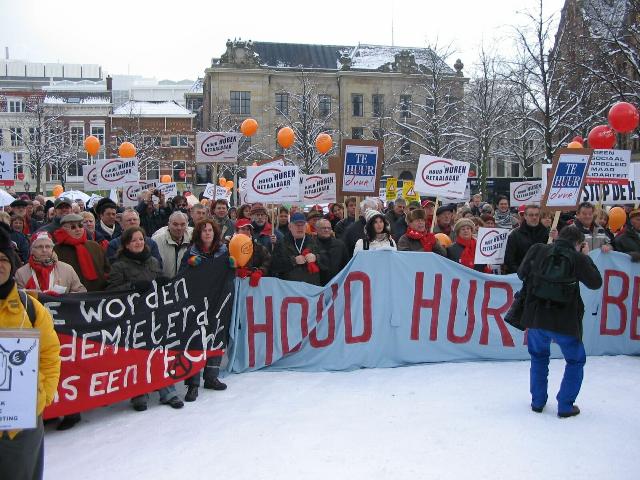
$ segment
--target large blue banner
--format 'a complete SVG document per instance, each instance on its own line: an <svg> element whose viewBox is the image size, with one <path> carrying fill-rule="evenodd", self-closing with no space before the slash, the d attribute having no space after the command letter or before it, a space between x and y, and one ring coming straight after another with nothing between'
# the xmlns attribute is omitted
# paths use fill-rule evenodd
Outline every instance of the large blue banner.
<svg viewBox="0 0 640 480"><path fill-rule="evenodd" d="M504 322L503 318L521 284L515 275L499 276L479 273L431 253L371 251L359 253L327 287L263 278L258 288L251 288L246 280L237 280L228 371L239 372L264 368L315 371L397 366L426 362L528 359L525 335ZM632 264L627 255L613 252L606 254L597 251L590 253L603 276L603 287L595 292L582 287L582 296L585 306L583 338L588 355L623 354L640 354L640 264ZM560 356L554 345L553 355Z"/></svg>

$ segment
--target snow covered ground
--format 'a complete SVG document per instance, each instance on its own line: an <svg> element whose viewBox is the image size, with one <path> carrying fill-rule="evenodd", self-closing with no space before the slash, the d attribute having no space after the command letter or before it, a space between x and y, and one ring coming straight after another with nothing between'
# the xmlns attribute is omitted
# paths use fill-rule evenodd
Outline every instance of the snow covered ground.
<svg viewBox="0 0 640 480"><path fill-rule="evenodd" d="M528 362L452 363L334 373L258 372L227 377L228 391L218 392L200 390L199 400L178 411L157 403L157 394L146 412L134 412L126 402L84 414L84 421L69 432L46 431L45 479L204 479L225 478L230 480L253 479L545 479L637 479L640 444L640 357L588 357L583 388L577 402L583 414L571 419L557 419L554 398L561 378L563 360L551 361L550 401L542 415L529 411Z"/></svg>

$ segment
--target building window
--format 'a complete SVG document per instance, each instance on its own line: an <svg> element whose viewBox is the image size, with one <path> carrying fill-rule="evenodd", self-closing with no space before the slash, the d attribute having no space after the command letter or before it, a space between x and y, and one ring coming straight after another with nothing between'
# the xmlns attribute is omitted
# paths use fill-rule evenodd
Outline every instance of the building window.
<svg viewBox="0 0 640 480"><path fill-rule="evenodd" d="M517 163L512 163L511 166L511 176L514 177L519 177L520 175L520 168L519 170L520 165Z"/></svg>
<svg viewBox="0 0 640 480"><path fill-rule="evenodd" d="M500 160L499 160L495 163L497 163L497 176L500 177L505 177L505 165L504 161Z"/></svg>
<svg viewBox="0 0 640 480"><path fill-rule="evenodd" d="M212 165L202 164L196 164L196 184L205 184L210 182L212 178L212 172L213 170Z"/></svg>
<svg viewBox="0 0 640 480"><path fill-rule="evenodd" d="M171 147L180 148L187 147L189 146L188 137L187 135L172 135L170 138L170 145Z"/></svg>
<svg viewBox="0 0 640 480"><path fill-rule="evenodd" d="M8 111L12 113L19 113L24 111L24 105L22 100L8 100Z"/></svg>
<svg viewBox="0 0 640 480"><path fill-rule="evenodd" d="M4 145L3 144L3 131L4 130L0 129L0 146Z"/></svg>
<svg viewBox="0 0 640 480"><path fill-rule="evenodd" d="M401 139L401 144L400 151L401 155L409 155L410 153L411 148L410 135L410 131L409 129L403 128L401 131L402 138Z"/></svg>
<svg viewBox="0 0 640 480"><path fill-rule="evenodd" d="M382 117L384 109L384 94L372 94L372 108L374 117Z"/></svg>
<svg viewBox="0 0 640 480"><path fill-rule="evenodd" d="M373 137L374 139L379 141L383 140L384 136L384 129L373 129Z"/></svg>
<svg viewBox="0 0 640 480"><path fill-rule="evenodd" d="M140 162L140 170L141 178L148 180L158 180L160 177L159 162L153 158L146 158L144 161Z"/></svg>
<svg viewBox="0 0 640 480"><path fill-rule="evenodd" d="M182 160L178 161L172 161L172 178L174 182L184 182L186 178L186 161Z"/></svg>
<svg viewBox="0 0 640 480"><path fill-rule="evenodd" d="M30 127L29 130L29 138L31 143L35 144L39 143L41 139L40 134L40 128Z"/></svg>
<svg viewBox="0 0 640 480"><path fill-rule="evenodd" d="M276 109L276 114L285 116L289 114L289 93L275 93Z"/></svg>
<svg viewBox="0 0 640 480"><path fill-rule="evenodd" d="M24 144L22 136L22 129L18 127L14 128L10 128L11 146L15 147L17 146L21 146Z"/></svg>
<svg viewBox="0 0 640 480"><path fill-rule="evenodd" d="M23 154L18 152L14 154L14 178L18 178L17 177L18 174L23 174L25 170L24 167L24 161Z"/></svg>
<svg viewBox="0 0 640 480"><path fill-rule="evenodd" d="M401 95L400 98L400 117L403 118L410 118L411 116L411 95Z"/></svg>
<svg viewBox="0 0 640 480"><path fill-rule="evenodd" d="M91 125L90 129L91 133L91 135L96 137L99 140L101 148L104 147L105 135L105 126L103 125Z"/></svg>
<svg viewBox="0 0 640 480"><path fill-rule="evenodd" d="M362 127L356 127L352 128L352 139L362 139L364 136Z"/></svg>
<svg viewBox="0 0 640 480"><path fill-rule="evenodd" d="M230 91L230 108L232 114L240 114L238 115L250 114L250 91Z"/></svg>
<svg viewBox="0 0 640 480"><path fill-rule="evenodd" d="M84 126L70 126L70 144L73 146L79 146L83 145L84 137Z"/></svg>
<svg viewBox="0 0 640 480"><path fill-rule="evenodd" d="M144 136L143 138L143 142L145 146L152 147L160 147L161 145L161 137L157 136ZM179 144L179 140L175 140L178 142Z"/></svg>
<svg viewBox="0 0 640 480"><path fill-rule="evenodd" d="M318 108L320 117L328 117L331 113L331 95L322 94L318 96L319 103Z"/></svg>
<svg viewBox="0 0 640 480"><path fill-rule="evenodd" d="M364 115L363 106L363 95L361 94L352 94L352 115L356 117L361 117Z"/></svg>

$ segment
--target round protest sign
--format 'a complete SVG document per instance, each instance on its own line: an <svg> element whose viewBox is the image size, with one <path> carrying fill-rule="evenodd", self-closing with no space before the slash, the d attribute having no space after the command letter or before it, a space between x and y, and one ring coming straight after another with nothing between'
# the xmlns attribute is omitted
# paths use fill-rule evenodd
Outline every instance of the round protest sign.
<svg viewBox="0 0 640 480"><path fill-rule="evenodd" d="M129 174L129 168L133 166L136 162L127 160L115 159L106 162L100 169L99 175L104 182L111 184L119 182L125 179Z"/></svg>
<svg viewBox="0 0 640 480"><path fill-rule="evenodd" d="M516 201L522 202L526 202L531 200L535 197L539 196L540 189L541 185L540 183L532 183L524 182L516 187L513 192L513 196Z"/></svg>
<svg viewBox="0 0 640 480"><path fill-rule="evenodd" d="M495 256L497 252L501 250L510 232L506 231L501 232L495 229L491 229L482 236L479 241L479 249L482 256L487 257L491 257Z"/></svg>
<svg viewBox="0 0 640 480"><path fill-rule="evenodd" d="M450 161L439 159L441 160L435 160L426 164L421 173L421 177L426 184L435 187L443 187L454 181L458 179L451 179L447 180L448 175L447 174L448 167L452 167L453 165Z"/></svg>
<svg viewBox="0 0 640 480"><path fill-rule="evenodd" d="M218 133L214 133L206 137L202 142L200 146L200 150L202 154L208 157L214 158L222 155L229 150L236 141L234 137Z"/></svg>
<svg viewBox="0 0 640 480"><path fill-rule="evenodd" d="M285 186L283 181L287 176L287 172L282 172L279 170L274 168L271 168L260 171L254 178L252 182L252 187L254 191L263 195L274 195L282 190L283 187L288 185L290 179Z"/></svg>
<svg viewBox="0 0 640 480"><path fill-rule="evenodd" d="M89 184L93 186L97 186L97 172L96 167L95 165L90 168L88 173L87 176L87 180Z"/></svg>

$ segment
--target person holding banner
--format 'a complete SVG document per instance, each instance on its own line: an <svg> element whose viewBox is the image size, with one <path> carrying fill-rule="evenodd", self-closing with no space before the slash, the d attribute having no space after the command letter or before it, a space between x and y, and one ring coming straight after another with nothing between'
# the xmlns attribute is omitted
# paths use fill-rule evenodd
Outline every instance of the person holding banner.
<svg viewBox="0 0 640 480"><path fill-rule="evenodd" d="M0 329L38 329L39 335L38 380L34 388L37 392L37 417L36 428L30 429L0 431L0 479L43 479L44 461L44 430L42 415L44 408L54 400L60 375L60 345L58 337L54 329L52 316L39 301L18 290L14 277L16 269L13 247L9 236L4 230L0 230Z"/></svg>
<svg viewBox="0 0 640 480"><path fill-rule="evenodd" d="M191 246L188 252L183 256L180 271L181 272L189 268L199 268L208 258L217 258L224 255L228 255L227 247L222 238L220 229L217 224L213 219L208 218L201 221L195 225L192 235ZM218 379L221 356L208 358L203 374L204 382L204 388L220 391L226 389L227 385L223 383ZM192 402L197 399L200 382L199 372L193 376L184 381L188 388L185 397L185 401Z"/></svg>
<svg viewBox="0 0 640 480"><path fill-rule="evenodd" d="M540 207L536 205L529 205L525 207L524 218L524 222L517 228L512 231L507 239L503 268L503 272L506 274L516 273L527 253L534 244L546 244L550 234L549 229L540 223Z"/></svg>
<svg viewBox="0 0 640 480"><path fill-rule="evenodd" d="M334 237L330 221L326 219L319 219L316 224L317 235L316 238L321 255L325 257L328 268L320 271L322 284L325 285L338 273L345 267L349 260L349 256L344 242Z"/></svg>
<svg viewBox="0 0 640 480"><path fill-rule="evenodd" d="M277 243L272 258L271 270L274 275L284 280L299 281L317 285L322 285L320 270L327 270L326 259L320 253L316 242L312 236L306 234L306 218L302 212L296 212L291 217L288 234L283 241Z"/></svg>
<svg viewBox="0 0 640 480"><path fill-rule="evenodd" d="M241 219L236 222L235 227L237 233L245 235L251 239L253 243L253 252L251 257L244 267L237 267L237 276L243 278L250 277L250 283L252 287L258 286L260 279L269 274L269 269L271 261L271 255L269 251L255 240L252 235L253 225L249 219Z"/></svg>
<svg viewBox="0 0 640 480"><path fill-rule="evenodd" d="M433 233L429 232L427 228L427 216L425 211L421 209L416 209L411 211L406 215L408 226L406 233L400 239L397 247L399 251L428 252L432 252L446 257L446 250L439 242Z"/></svg>
<svg viewBox="0 0 640 480"><path fill-rule="evenodd" d="M354 255L361 251L385 250L389 250L393 251L397 250L397 246L391 235L391 229L387 218L381 212L374 210L368 210L365 216L366 221L365 232L365 236L357 241L354 250Z"/></svg>
<svg viewBox="0 0 640 480"><path fill-rule="evenodd" d="M530 379L531 409L537 413L542 413L547 400L550 347L552 340L559 346L566 362L564 374L557 397L558 405L557 415L562 419L580 414L580 410L574 403L581 387L586 356L582 340L584 307L578 282L583 283L588 289L597 290L602 286L601 274L588 254L589 248L584 235L577 226L567 226L561 230L557 239L553 244L536 244L530 249L517 272L526 287L524 309L521 321L523 326L528 328L527 337L528 350L531 357Z"/></svg>
<svg viewBox="0 0 640 480"><path fill-rule="evenodd" d="M491 268L487 265L474 263L475 259L476 245L477 241L473 236L475 229L475 224L470 218L461 218L454 225L455 240L453 244L447 247L447 258L455 262L480 272L487 273L491 273Z"/></svg>

